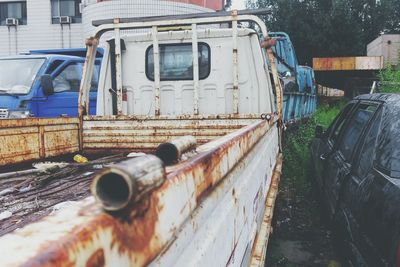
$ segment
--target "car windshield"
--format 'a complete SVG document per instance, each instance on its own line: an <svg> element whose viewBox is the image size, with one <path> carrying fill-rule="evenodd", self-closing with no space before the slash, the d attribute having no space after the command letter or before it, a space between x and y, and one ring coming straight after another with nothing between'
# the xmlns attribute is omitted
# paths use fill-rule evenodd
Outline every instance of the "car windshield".
<svg viewBox="0 0 400 267"><path fill-rule="evenodd" d="M0 94L27 94L31 88L32 84L36 77L38 71L43 64L45 60L42 58L28 59L4 59L0 60Z"/></svg>

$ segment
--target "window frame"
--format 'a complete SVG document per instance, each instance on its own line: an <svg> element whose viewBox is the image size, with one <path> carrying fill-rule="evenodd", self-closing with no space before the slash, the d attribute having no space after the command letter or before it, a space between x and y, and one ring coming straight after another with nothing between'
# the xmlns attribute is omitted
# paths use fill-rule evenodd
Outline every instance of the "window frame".
<svg viewBox="0 0 400 267"><path fill-rule="evenodd" d="M0 6L3 5L5 6L11 4L21 4L21 17L18 18L18 17L9 16L8 9L7 7L7 17L4 18L4 22L6 18L14 18L18 19L18 26L23 25L28 25L27 2L26 0L21 0L19 1L12 1L0 2ZM0 26L7 26L6 24L2 25L1 22L3 21L0 16ZM1 13L0 11L0 15L1 17Z"/></svg>
<svg viewBox="0 0 400 267"><path fill-rule="evenodd" d="M65 61L59 65L50 73L49 73L52 77L52 81L62 73L68 67L73 65L77 65L81 64L81 68L83 69L84 65L84 61L76 60L78 61L73 61L63 60ZM97 92L100 75L101 67L101 61L100 59L96 59L94 65L94 71L98 70L97 79L97 87L93 87L93 80L95 76L94 74L92 78L90 92ZM77 91L72 90L68 90L59 92L54 92L54 94L70 92L75 93L79 93L80 88L79 87ZM62 60L64 59L57 59L54 61L58 60ZM80 81L81 83L82 77L82 76L81 76ZM78 72L82 74L84 73L80 72Z"/></svg>
<svg viewBox="0 0 400 267"><path fill-rule="evenodd" d="M366 139L371 131L373 130L374 124L376 121L378 124L378 129L377 134L375 137L375 146L373 149L372 156L373 158L371 164L371 170L373 170L375 166L376 150L377 143L380 132L380 128L381 126L383 113L382 108L382 104L379 104L379 105L373 116L370 120L369 123L365 129L360 140L356 146L355 150L354 148L352 163L353 162L352 170L354 174L355 177L360 178L357 180L363 180L365 175L364 173L361 177L359 171L360 166L360 162L362 154L361 154L364 150L366 143Z"/></svg>
<svg viewBox="0 0 400 267"><path fill-rule="evenodd" d="M370 129L371 125L372 121L373 122L376 115L379 111L381 106L379 102L361 100L355 105L351 111L351 113L347 118L347 120L340 131L338 138L334 145L335 149L342 159L343 161L351 164L354 165L355 153L358 152L358 149L362 141L364 141L366 132ZM354 116L358 108L358 107L363 104L370 105L374 105L378 108L375 110L373 115L369 119L361 131L360 136L356 142L352 151L350 155L349 159L347 159L339 148L339 144L341 144L343 140L344 136L343 137L344 131L347 127L348 129L348 125L351 120Z"/></svg>
<svg viewBox="0 0 400 267"><path fill-rule="evenodd" d="M64 65L59 71L57 71L52 78L53 83L55 79L65 71L68 67L73 66L77 66L79 69L79 64L82 64L81 68L83 68L83 62L76 61L70 62L69 62ZM73 90L71 90L72 88L72 86L70 90L60 91L59 92L55 91L54 90L54 94L65 93L69 92L72 93L79 93L79 86L77 91ZM54 89L56 88L54 85ZM76 73L81 73L79 72L78 72ZM82 77L81 78L82 80Z"/></svg>
<svg viewBox="0 0 400 267"><path fill-rule="evenodd" d="M204 77L200 77L200 64L199 67L199 80L204 80L208 78L211 72L211 49L209 44L205 42L197 42L198 46L203 45L205 45L207 49L208 53L208 58L209 58L207 66L208 70L205 76ZM147 79L151 81L154 81L154 74L152 78L148 72L148 58L150 50L153 48L153 45L149 45L151 46L148 46L145 52L145 74ZM185 46L190 45L190 46L194 45L190 42L186 42L188 43L169 43L159 44L159 47L166 46ZM161 73L160 75L160 81L192 81L195 79L189 79L183 78L177 79L179 78L161 78Z"/></svg>
<svg viewBox="0 0 400 267"><path fill-rule="evenodd" d="M328 128L327 131L328 134L327 139L328 144L332 147L336 147L341 138L342 128L340 129L338 134L335 140L332 139L332 134L333 136L334 131L338 125L338 121L344 116L344 123L342 127L344 127L347 125L349 118L351 118L353 114L355 109L359 106L359 101L350 101L337 116L335 119ZM353 105L352 106L346 113L345 110L349 105Z"/></svg>
<svg viewBox="0 0 400 267"><path fill-rule="evenodd" d="M75 12L74 16L69 16L67 17L71 17L71 24L81 24L82 22L82 14L79 9L80 1L74 0L50 0L50 10L51 20L51 24L60 24L59 19L61 17L63 17L63 15L61 15L61 9L60 5L62 1L68 2L69 1L74 2L74 8ZM59 15L58 16L54 16L53 13L53 4L57 4L58 6L58 11ZM75 21L78 19L79 19L79 21Z"/></svg>

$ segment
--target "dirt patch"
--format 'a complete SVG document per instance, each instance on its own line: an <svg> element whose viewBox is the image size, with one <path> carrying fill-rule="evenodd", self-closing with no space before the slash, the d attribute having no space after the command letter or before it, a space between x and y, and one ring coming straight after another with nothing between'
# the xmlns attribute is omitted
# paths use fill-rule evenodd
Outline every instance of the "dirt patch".
<svg viewBox="0 0 400 267"><path fill-rule="evenodd" d="M266 266L270 267L279 266L328 266L332 267L341 266L339 258L333 249L333 244L331 238L331 233L324 223L321 219L318 206L312 188L312 176L310 163L309 144L313 137L313 133L315 125L314 121L310 121L299 125L294 129L286 133L286 143L284 147L284 158L282 174L276 203L274 211L273 224L273 231L270 237L267 253Z"/></svg>
<svg viewBox="0 0 400 267"><path fill-rule="evenodd" d="M282 186L278 196L275 208L273 224L273 232L270 239L267 252L266 266L341 266L340 261L334 251L330 237L331 233L324 225L319 216L317 203L313 198L310 186L308 191L304 196L303 191L282 181ZM287 179L285 176L281 179Z"/></svg>

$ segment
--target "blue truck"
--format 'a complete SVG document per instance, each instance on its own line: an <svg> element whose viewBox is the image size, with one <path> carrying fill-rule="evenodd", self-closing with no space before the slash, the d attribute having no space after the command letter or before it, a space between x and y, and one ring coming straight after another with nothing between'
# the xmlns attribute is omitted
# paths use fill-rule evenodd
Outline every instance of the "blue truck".
<svg viewBox="0 0 400 267"><path fill-rule="evenodd" d="M0 58L0 119L36 117L61 117L59 116L72 117L77 116L78 94L85 56L85 49L61 49L59 50L36 50L26 54ZM97 55L90 96L90 106L91 114L95 114L96 108L96 93L102 55L102 50Z"/></svg>
<svg viewBox="0 0 400 267"><path fill-rule="evenodd" d="M314 72L311 67L299 65L293 44L292 43L288 34L283 32L271 32L269 36L277 40L276 45L272 48L283 89L283 118L285 122L295 121L309 116L316 110L316 86Z"/></svg>

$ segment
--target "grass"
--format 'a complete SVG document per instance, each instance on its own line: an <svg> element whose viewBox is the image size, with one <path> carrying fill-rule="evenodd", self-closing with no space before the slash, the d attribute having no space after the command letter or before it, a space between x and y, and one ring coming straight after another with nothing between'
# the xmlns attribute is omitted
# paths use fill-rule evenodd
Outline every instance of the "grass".
<svg viewBox="0 0 400 267"><path fill-rule="evenodd" d="M299 189L303 188L305 190L305 185L309 184L308 178L310 175L310 155L309 146L314 137L315 125L321 125L325 129L327 128L346 103L347 102L340 102L332 105L324 104L320 106L310 119L305 122L300 122L296 128L286 133L284 151L285 163L283 166L283 174L285 178L283 181L288 180L293 182L295 187Z"/></svg>
<svg viewBox="0 0 400 267"><path fill-rule="evenodd" d="M285 134L285 141L283 149L284 160L278 198L275 208L274 221L274 233L270 241L267 252L267 266L278 266L291 267L304 266L300 263L292 262L282 250L281 245L283 240L299 242L303 245L303 249L311 253L311 263L306 266L327 266L330 261L335 258L331 244L328 235L328 230L321 224L318 207L312 193L311 178L311 166L309 146L314 137L315 126L319 124L326 129L339 112L345 103L340 102L332 105L324 104L320 105L314 115L307 121L298 123L295 128L288 130Z"/></svg>
<svg viewBox="0 0 400 267"><path fill-rule="evenodd" d="M400 93L400 66L396 69L392 68L389 64L385 69L380 71L378 75L380 82L379 92L384 93Z"/></svg>

